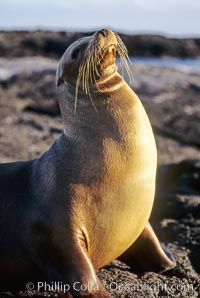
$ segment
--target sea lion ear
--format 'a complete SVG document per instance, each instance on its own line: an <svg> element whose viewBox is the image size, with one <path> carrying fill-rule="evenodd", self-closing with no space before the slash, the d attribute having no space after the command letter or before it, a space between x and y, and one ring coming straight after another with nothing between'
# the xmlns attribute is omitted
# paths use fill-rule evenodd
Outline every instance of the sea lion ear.
<svg viewBox="0 0 200 298"><path fill-rule="evenodd" d="M56 87L59 87L63 82L64 84L64 81L62 77L62 72L58 66L58 68L56 73L56 77L55 84L56 82Z"/></svg>

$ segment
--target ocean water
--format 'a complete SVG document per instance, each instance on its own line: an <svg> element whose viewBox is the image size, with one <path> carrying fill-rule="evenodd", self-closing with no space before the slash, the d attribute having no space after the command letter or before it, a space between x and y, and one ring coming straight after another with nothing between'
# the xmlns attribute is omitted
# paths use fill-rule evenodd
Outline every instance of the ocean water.
<svg viewBox="0 0 200 298"><path fill-rule="evenodd" d="M182 71L189 72L191 71L200 72L200 58L195 59L193 58L183 58L185 59L170 57L159 58L145 57L130 57L131 61L133 64L134 65L136 63L141 63L147 65L155 66L160 67L165 67L174 68L178 69Z"/></svg>
<svg viewBox="0 0 200 298"><path fill-rule="evenodd" d="M30 72L30 70L34 72L41 71L45 69L56 70L57 64L58 64L58 60L48 58L44 57L27 57L3 58L0 57L0 81L5 80L15 75L20 74L26 72ZM171 57L163 58L136 57L130 57L131 62L133 67L138 64L155 67L164 67L178 70L179 71L186 75L193 75L200 76L200 59L191 59L169 58ZM117 59L117 64L121 70L119 59Z"/></svg>

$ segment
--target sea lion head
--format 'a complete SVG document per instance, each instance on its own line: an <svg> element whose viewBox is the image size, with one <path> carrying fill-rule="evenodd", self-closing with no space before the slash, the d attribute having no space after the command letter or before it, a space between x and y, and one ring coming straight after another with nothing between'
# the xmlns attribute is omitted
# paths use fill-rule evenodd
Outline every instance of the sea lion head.
<svg viewBox="0 0 200 298"><path fill-rule="evenodd" d="M116 57L117 52L118 54L127 69L128 64L126 60L128 52L126 48L118 34L109 29L103 29L90 36L81 38L73 43L67 48L65 52L61 58L57 69L56 80L56 85L59 86L63 84L69 84L75 86L76 92L75 98L77 99L78 90L81 89L87 94L90 94L90 90L94 89L94 87L99 87L102 83L102 82L106 81L111 77L117 72Z"/></svg>

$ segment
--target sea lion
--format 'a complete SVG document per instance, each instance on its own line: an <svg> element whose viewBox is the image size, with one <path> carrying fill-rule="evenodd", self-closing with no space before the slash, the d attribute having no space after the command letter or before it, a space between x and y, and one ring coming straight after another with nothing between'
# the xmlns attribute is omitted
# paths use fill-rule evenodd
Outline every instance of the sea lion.
<svg viewBox="0 0 200 298"><path fill-rule="evenodd" d="M126 48L117 34L108 29L104 29L88 37L83 38L71 44L60 60L56 74L59 102L64 124L63 132L48 151L36 160L4 164L0 164L0 197L1 205L0 228L0 288L4 290L19 289L23 290L27 282L48 281L59 281L69 285L69 292L64 296L83 297L110 297L109 293L102 285L94 271L120 256L133 267L146 271L150 270L163 271L174 267L174 262L169 259L161 247L157 238L148 222L154 200L157 157L155 141L150 122L142 105L137 96L119 74L115 61L117 52L126 65ZM90 286L82 289L73 286L78 284Z"/></svg>

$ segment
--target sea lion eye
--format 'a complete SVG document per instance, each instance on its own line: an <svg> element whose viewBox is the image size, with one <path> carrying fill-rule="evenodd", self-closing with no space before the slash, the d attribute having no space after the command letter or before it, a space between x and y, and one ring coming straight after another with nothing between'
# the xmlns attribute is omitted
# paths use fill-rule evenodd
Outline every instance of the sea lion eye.
<svg viewBox="0 0 200 298"><path fill-rule="evenodd" d="M71 59L74 60L78 58L79 53L80 49L78 48L74 50L71 55Z"/></svg>

